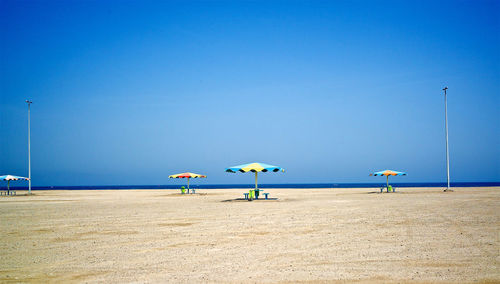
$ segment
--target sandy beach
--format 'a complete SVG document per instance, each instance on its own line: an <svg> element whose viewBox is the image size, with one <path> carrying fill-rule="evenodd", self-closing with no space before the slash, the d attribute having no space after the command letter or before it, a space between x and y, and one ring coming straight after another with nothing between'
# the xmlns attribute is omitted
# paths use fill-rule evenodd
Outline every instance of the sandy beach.
<svg viewBox="0 0 500 284"><path fill-rule="evenodd" d="M197 195L182 195L172 190L150 190L36 191L34 196L0 197L0 282L182 282L186 283L209 282L337 282L348 281L385 283L390 282L450 282L500 282L500 188L456 188L454 193L443 193L441 188L401 188L399 192L379 194L377 189L269 189L270 197L277 197L278 201L238 201L245 189L199 190Z"/></svg>

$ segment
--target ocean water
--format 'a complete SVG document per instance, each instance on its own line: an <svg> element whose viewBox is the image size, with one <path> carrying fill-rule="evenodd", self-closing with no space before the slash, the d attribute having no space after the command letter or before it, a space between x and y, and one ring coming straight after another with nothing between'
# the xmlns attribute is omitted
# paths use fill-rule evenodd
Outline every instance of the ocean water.
<svg viewBox="0 0 500 284"><path fill-rule="evenodd" d="M102 185L98 186L36 186L32 187L32 190L96 190L109 189L116 190L139 189L178 189L183 185ZM386 182L380 182L378 183L321 183L285 184L259 184L259 188L334 188L375 188L385 186ZM236 188L253 188L255 184L194 184L189 187L193 189L213 189ZM446 187L446 182L411 183L395 183L391 182L390 184L395 187ZM500 182L452 182L450 187L479 187L500 186ZM27 190L27 186L11 186L11 190ZM7 186L1 186L0 189L5 190Z"/></svg>

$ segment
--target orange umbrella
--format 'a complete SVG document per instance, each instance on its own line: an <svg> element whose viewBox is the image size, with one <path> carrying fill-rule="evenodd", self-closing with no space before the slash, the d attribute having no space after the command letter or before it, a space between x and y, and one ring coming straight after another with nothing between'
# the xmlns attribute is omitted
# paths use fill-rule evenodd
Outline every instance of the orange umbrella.
<svg viewBox="0 0 500 284"><path fill-rule="evenodd" d="M405 172L401 172L390 170L383 170L385 171L381 171L370 174L370 176L386 176L387 178L387 188L389 187L388 182L388 178L390 175L395 176L403 176L407 174Z"/></svg>

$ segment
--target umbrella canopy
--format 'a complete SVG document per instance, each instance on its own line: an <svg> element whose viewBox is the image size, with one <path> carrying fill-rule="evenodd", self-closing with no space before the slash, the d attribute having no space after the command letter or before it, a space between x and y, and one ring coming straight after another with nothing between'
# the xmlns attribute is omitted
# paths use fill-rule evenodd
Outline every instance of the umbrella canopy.
<svg viewBox="0 0 500 284"><path fill-rule="evenodd" d="M187 191L189 194L189 182L190 178L206 178L206 175L203 175L187 172L178 174L172 175L170 175L169 178L187 178Z"/></svg>
<svg viewBox="0 0 500 284"><path fill-rule="evenodd" d="M9 175L2 175L1 177L0 175L0 180L6 180L7 182L7 191L11 190L10 189L10 181L13 180L29 180L29 178L17 176Z"/></svg>
<svg viewBox="0 0 500 284"><path fill-rule="evenodd" d="M29 180L29 178L17 176L9 175L2 175L4 176L0 176L0 180L8 180L6 181L15 180Z"/></svg>
<svg viewBox="0 0 500 284"><path fill-rule="evenodd" d="M385 170L383 171L375 172L370 174L370 176L386 176L387 178L387 188L388 186L388 177L391 176L401 176L408 175L404 172L400 172L391 170Z"/></svg>
<svg viewBox="0 0 500 284"><path fill-rule="evenodd" d="M257 189L257 173L260 172L266 172L270 171L275 172L281 171L284 172L284 169L280 167L262 163L248 163L250 164L245 164L237 166L230 167L225 170L227 172L233 173L240 172L245 173L250 171L255 173L255 189Z"/></svg>
<svg viewBox="0 0 500 284"><path fill-rule="evenodd" d="M205 177L207 176L198 174L187 172L186 173L182 173L173 175L170 175L169 178L207 178Z"/></svg>
<svg viewBox="0 0 500 284"><path fill-rule="evenodd" d="M254 172L265 172L269 171L276 172L280 171L284 172L284 169L280 167L266 164L262 163L248 163L250 164L246 164L232 167L226 169L226 172L230 172L235 173L239 171L240 172L244 173L249 171Z"/></svg>

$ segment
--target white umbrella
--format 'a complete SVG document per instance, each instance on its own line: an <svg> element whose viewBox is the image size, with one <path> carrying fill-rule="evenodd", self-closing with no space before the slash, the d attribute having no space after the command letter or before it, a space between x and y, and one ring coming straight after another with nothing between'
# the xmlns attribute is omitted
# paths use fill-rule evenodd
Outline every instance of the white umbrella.
<svg viewBox="0 0 500 284"><path fill-rule="evenodd" d="M17 176L9 175L2 175L4 176L0 176L0 180L6 180L7 182L7 193L9 193L10 187L10 181L13 180L29 180L29 178Z"/></svg>

